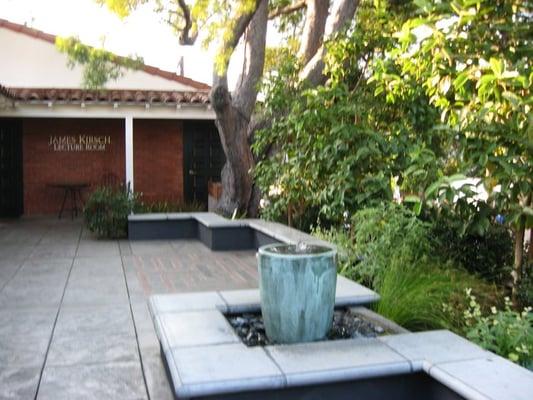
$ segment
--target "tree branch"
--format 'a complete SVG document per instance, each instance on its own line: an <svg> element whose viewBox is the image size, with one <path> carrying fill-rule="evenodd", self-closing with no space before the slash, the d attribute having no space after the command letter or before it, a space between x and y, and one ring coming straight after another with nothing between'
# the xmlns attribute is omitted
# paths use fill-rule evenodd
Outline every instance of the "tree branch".
<svg viewBox="0 0 533 400"><path fill-rule="evenodd" d="M177 0L179 6L181 10L184 21L184 26L180 31L179 41L181 45L192 45L195 43L198 33L199 32L191 32L193 26L191 14L190 9L185 0Z"/></svg>
<svg viewBox="0 0 533 400"><path fill-rule="evenodd" d="M256 0L256 4L252 12L240 15L237 19L233 28L231 37L227 40L221 43L219 54L233 54L233 53L246 29L249 25L262 0ZM214 86L221 85L225 86L227 89L227 69L230 61L230 57L226 57L224 60L223 70L219 71L215 66L213 80Z"/></svg>
<svg viewBox="0 0 533 400"><path fill-rule="evenodd" d="M358 6L359 2L358 0L344 0L339 3L331 17L332 19L327 27L326 34L326 40L330 39L333 35L344 27L354 16ZM300 74L300 80L307 80L311 85L315 86L324 83L325 78L323 74L324 66L324 57L326 53L326 49L323 42L314 55L310 58Z"/></svg>
<svg viewBox="0 0 533 400"><path fill-rule="evenodd" d="M268 0L262 0L254 16L249 25L246 37L245 47L246 55L246 65L244 65L243 73L239 78L234 98L235 98L234 104L243 114L248 120L253 111L258 91L258 84L263 74L265 57L266 39L268 19Z"/></svg>
<svg viewBox="0 0 533 400"><path fill-rule="evenodd" d="M359 4L359 0L345 0L340 3L334 12L333 17L330 24L327 25L326 30L326 37L330 37L337 32L343 28L354 16Z"/></svg>
<svg viewBox="0 0 533 400"><path fill-rule="evenodd" d="M300 10L306 7L307 7L307 1L305 0L301 0L294 3L284 7L279 7L269 13L268 18L270 20L282 15L286 15Z"/></svg>
<svg viewBox="0 0 533 400"><path fill-rule="evenodd" d="M307 4L307 9L300 50L299 54L302 59L304 65L310 60L320 47L323 41L326 22L328 18L329 0L309 0Z"/></svg>

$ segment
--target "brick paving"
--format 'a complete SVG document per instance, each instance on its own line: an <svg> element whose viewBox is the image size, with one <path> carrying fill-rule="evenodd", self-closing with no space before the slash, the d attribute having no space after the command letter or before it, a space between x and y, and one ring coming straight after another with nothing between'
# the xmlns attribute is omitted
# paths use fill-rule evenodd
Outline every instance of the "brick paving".
<svg viewBox="0 0 533 400"><path fill-rule="evenodd" d="M212 252L198 241L111 241L95 240L82 226L80 221L48 219L23 219L12 222L0 222L0 399L172 399L171 393L159 355L159 347L145 300L152 294L212 290L257 288L257 275L254 251Z"/></svg>

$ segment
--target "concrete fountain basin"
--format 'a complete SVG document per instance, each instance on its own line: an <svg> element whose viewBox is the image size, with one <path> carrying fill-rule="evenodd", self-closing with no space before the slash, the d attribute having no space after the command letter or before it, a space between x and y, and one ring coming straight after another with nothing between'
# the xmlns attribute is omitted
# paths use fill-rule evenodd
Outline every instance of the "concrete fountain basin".
<svg viewBox="0 0 533 400"><path fill-rule="evenodd" d="M296 344L248 347L244 345L223 314L261 310L259 290L232 291L191 293L152 296L149 302L150 310L161 346L161 352L176 399L318 399L322 398L349 399L529 399L533 389L533 373L487 351L448 331L407 332L373 338L347 339ZM337 287L337 305L360 306L378 300L380 296L360 285L339 276Z"/></svg>

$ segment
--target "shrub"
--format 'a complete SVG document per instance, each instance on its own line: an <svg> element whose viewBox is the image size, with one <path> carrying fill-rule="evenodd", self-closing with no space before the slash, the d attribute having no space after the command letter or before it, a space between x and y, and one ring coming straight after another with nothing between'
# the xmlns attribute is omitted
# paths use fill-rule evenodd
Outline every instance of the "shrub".
<svg viewBox="0 0 533 400"><path fill-rule="evenodd" d="M449 266L421 265L406 268L400 264L393 261L388 269L384 271L383 277L377 290L381 297L375 308L378 313L394 321L409 330L439 329L444 328L460 332L463 326L462 312L467 307L463 297L464 290L469 287L476 287L477 291L486 297L490 297L494 290L483 282L468 273Z"/></svg>
<svg viewBox="0 0 533 400"><path fill-rule="evenodd" d="M150 203L140 202L137 206L136 204L135 213L160 213L183 212L190 212L205 211L205 205L201 203L196 201L190 202L180 202L160 201L155 202L148 202Z"/></svg>
<svg viewBox="0 0 533 400"><path fill-rule="evenodd" d="M359 275L364 282L368 282L373 287L378 287L383 274L389 267L393 259L398 266L405 268L415 268L419 265L425 265L432 252L432 244L429 238L430 225L420 221L410 210L395 204L391 203L379 207L363 209L355 214L351 221L354 241L354 250L360 260L355 266L354 275Z"/></svg>
<svg viewBox="0 0 533 400"><path fill-rule="evenodd" d="M513 240L510 233L505 227L498 225L490 225L483 235L465 232L464 225L460 220L453 220L449 218L439 218L433 223L432 234L436 241L438 253L443 260L451 260L468 271L478 275L491 282L506 284L509 280L513 262Z"/></svg>
<svg viewBox="0 0 533 400"><path fill-rule="evenodd" d="M491 307L491 312L487 315L483 315L481 308L471 290L466 290L467 298L469 302L469 307L464 313L466 325L466 337L481 346L525 367L533 369L533 315L530 307L524 308L522 312L512 310L509 298L505 297L505 306L503 310L499 310L495 307Z"/></svg>
<svg viewBox="0 0 533 400"><path fill-rule="evenodd" d="M495 292L494 288L450 262L442 261L435 249L437 245L431 238L431 225L420 220L409 210L399 205L390 204L377 207L364 209L355 214L347 227L327 230L321 229L314 230L316 235L337 245L339 252L339 270L341 274L370 286L380 294L381 300L376 306L377 312L411 330L443 328L461 331L464 325L462 313L466 306L463 294L466 287L473 287L483 296L483 300L491 299Z"/></svg>
<svg viewBox="0 0 533 400"><path fill-rule="evenodd" d="M128 188L120 187L116 188L110 187L99 187L90 195L85 205L84 212L85 223L89 230L101 238L121 238L127 236L127 218L138 202L137 198Z"/></svg>

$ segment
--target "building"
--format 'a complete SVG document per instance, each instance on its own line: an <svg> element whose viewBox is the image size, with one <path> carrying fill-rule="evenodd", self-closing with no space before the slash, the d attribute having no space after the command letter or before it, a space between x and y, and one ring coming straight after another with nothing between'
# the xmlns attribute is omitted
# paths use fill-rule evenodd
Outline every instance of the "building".
<svg viewBox="0 0 533 400"><path fill-rule="evenodd" d="M207 182L219 180L224 158L209 101L209 85L147 65L137 70L130 70L102 91L81 89L82 68L76 67L72 69L67 66L67 57L55 48L55 36L21 25L0 19L0 46L2 53L0 66L0 217L56 214L60 208L64 193L56 185L73 183L88 185L83 191L83 198L96 187L113 181L127 183L148 202L164 201L175 202L207 201Z"/></svg>

